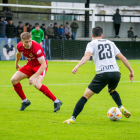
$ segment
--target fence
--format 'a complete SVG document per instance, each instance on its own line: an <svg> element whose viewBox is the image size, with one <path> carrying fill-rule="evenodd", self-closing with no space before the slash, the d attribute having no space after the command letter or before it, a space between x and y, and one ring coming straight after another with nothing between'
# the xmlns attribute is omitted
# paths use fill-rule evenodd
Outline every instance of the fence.
<svg viewBox="0 0 140 140"><path fill-rule="evenodd" d="M46 39L44 42L43 48L47 59L50 60L80 60L82 57L84 55L86 46L89 41L81 41L75 40L77 41L69 40L63 40ZM115 43L122 53L127 59L140 59L140 42L124 41L115 41ZM16 43L17 43L21 40L19 39L13 39L7 38L9 39L2 39L1 37L0 42L0 60L15 60L16 48ZM22 57L23 60L26 58Z"/></svg>

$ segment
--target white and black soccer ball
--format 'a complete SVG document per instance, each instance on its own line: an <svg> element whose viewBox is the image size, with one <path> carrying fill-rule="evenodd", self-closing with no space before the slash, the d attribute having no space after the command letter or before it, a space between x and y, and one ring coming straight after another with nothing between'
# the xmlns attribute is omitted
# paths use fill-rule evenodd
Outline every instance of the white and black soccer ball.
<svg viewBox="0 0 140 140"><path fill-rule="evenodd" d="M107 114L108 118L112 121L119 121L121 118L122 117L122 113L120 112L119 108L115 107L111 107L113 108L110 108Z"/></svg>

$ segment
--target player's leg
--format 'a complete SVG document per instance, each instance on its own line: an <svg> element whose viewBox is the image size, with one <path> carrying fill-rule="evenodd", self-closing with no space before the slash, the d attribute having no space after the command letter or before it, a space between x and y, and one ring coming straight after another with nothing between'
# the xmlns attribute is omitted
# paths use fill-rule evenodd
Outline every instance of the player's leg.
<svg viewBox="0 0 140 140"><path fill-rule="evenodd" d="M115 90L119 82L120 78L120 73L118 72L109 73L112 74L110 76L110 80L108 86L108 91L112 98L118 106L118 107L123 114L124 114L126 118L129 118L131 116L130 112L125 109L122 105L122 103L119 93L116 91Z"/></svg>
<svg viewBox="0 0 140 140"><path fill-rule="evenodd" d="M48 88L47 86L46 88L46 86L42 84L43 78L44 80L45 70L43 75L39 75L34 81L33 83L34 87L41 91L41 92L49 98L54 102L54 112L57 112L60 108L60 107L62 104L62 102L56 98L53 94Z"/></svg>
<svg viewBox="0 0 140 140"><path fill-rule="evenodd" d="M87 100L91 99L89 98L93 96L91 95L94 95L94 92L92 91L88 88L86 89L84 94L81 98L77 103L74 109L74 111L72 117L75 121L76 118L83 109L85 104L87 101Z"/></svg>
<svg viewBox="0 0 140 140"><path fill-rule="evenodd" d="M112 98L118 106L119 109L122 105L122 102L120 97L117 91L115 91L116 88L120 80L120 73L118 72L111 72L110 74L109 72L107 76L110 77L107 79L109 79L108 83L109 81L108 86L108 91Z"/></svg>
<svg viewBox="0 0 140 140"><path fill-rule="evenodd" d="M88 99L90 99L91 96L94 95L94 92L92 91L88 88L87 88L84 94L77 103L75 107L71 118L63 122L64 123L70 124L74 122L76 118L80 113L83 109L85 104L86 103Z"/></svg>
<svg viewBox="0 0 140 140"><path fill-rule="evenodd" d="M88 101L93 94L94 96L94 93L99 93L107 84L107 83L104 77L104 74L97 74L89 85L84 94L81 98L77 103L74 109L73 114L71 118L63 122L64 123L70 124L74 122L76 118L83 109L84 106L87 101L87 99Z"/></svg>
<svg viewBox="0 0 140 140"><path fill-rule="evenodd" d="M25 108L31 104L29 100L28 101L22 89L22 87L20 83L21 80L28 77L28 76L20 71L18 71L12 76L11 80L12 84L14 88L14 89L22 100L22 105L20 109L20 110L24 110Z"/></svg>

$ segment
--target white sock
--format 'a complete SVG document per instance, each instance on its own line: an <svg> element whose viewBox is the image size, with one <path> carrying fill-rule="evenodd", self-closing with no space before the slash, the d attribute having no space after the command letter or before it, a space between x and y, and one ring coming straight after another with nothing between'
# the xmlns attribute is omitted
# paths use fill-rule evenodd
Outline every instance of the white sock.
<svg viewBox="0 0 140 140"><path fill-rule="evenodd" d="M75 117L73 116L70 118L73 119L75 122Z"/></svg>
<svg viewBox="0 0 140 140"><path fill-rule="evenodd" d="M61 102L57 99L53 102L56 103Z"/></svg>
<svg viewBox="0 0 140 140"><path fill-rule="evenodd" d="M123 106L122 105L118 108L121 109Z"/></svg>
<svg viewBox="0 0 140 140"><path fill-rule="evenodd" d="M26 102L27 101L27 97L26 99L22 100L22 102Z"/></svg>

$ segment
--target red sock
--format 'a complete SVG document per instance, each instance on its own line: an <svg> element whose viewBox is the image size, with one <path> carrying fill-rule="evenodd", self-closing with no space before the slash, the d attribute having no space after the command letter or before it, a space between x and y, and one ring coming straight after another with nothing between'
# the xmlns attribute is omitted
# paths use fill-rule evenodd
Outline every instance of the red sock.
<svg viewBox="0 0 140 140"><path fill-rule="evenodd" d="M22 89L22 87L20 83L15 84L17 85L12 85L14 86L14 90L15 90L22 100L26 99L26 97Z"/></svg>
<svg viewBox="0 0 140 140"><path fill-rule="evenodd" d="M39 90L42 92L48 97L54 101L57 99L48 88L44 85L43 84Z"/></svg>

